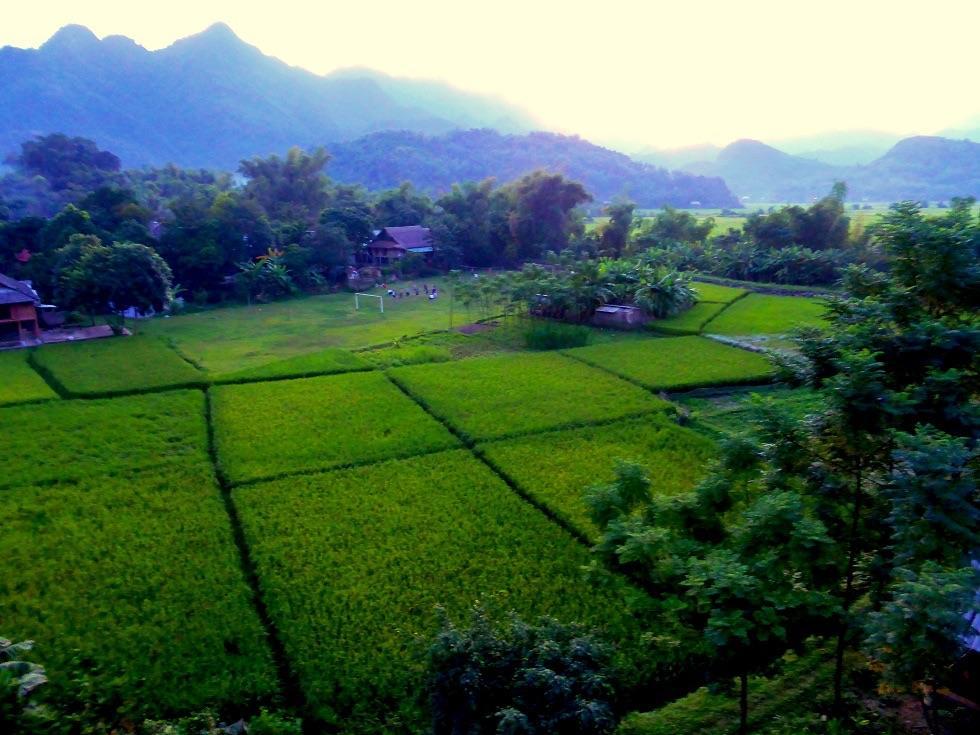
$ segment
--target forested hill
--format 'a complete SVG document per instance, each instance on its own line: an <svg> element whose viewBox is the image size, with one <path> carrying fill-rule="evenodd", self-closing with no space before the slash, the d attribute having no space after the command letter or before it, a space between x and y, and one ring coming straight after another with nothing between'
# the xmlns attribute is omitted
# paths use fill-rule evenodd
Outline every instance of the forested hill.
<svg viewBox="0 0 980 735"><path fill-rule="evenodd" d="M240 40L228 26L220 24L152 53L123 35L99 39L83 26L65 26L38 49L0 48L0 160L34 135L61 131L91 139L120 156L125 167L164 164L234 170L241 159L281 152L294 145L306 147L355 138L377 130L405 129L438 134L452 129L490 126L510 132L525 132L538 126L525 112L498 99L467 93L441 83L398 79L365 69L343 70L323 77L285 63Z"/></svg>
<svg viewBox="0 0 980 735"><path fill-rule="evenodd" d="M851 200L894 201L907 199L922 200L948 200L956 196L980 196L980 143L932 136L917 136L901 140L880 157L865 165L839 166L785 153L758 141L741 139L721 150L715 161L685 164L683 168L694 173L721 176L738 196L748 196L752 201L773 202L785 201L804 202L822 195L836 181L846 181Z"/></svg>
<svg viewBox="0 0 980 735"><path fill-rule="evenodd" d="M679 206L686 207L697 201L704 207L727 207L739 204L722 179L669 171L632 160L625 155L597 146L579 138L541 132L524 135L506 135L484 129L452 132L439 136L427 136L409 132L378 132L353 141L329 145L332 159L327 169L331 177L342 182L360 183L370 189L392 188L407 180L430 193L448 190L453 183L493 177L504 183L539 168L555 171L582 182L598 203L621 197L629 198L641 207Z"/></svg>

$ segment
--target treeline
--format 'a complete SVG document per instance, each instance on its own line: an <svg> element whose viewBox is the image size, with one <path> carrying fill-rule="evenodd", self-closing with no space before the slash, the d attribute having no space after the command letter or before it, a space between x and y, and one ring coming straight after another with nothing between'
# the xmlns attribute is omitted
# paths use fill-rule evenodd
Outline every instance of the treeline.
<svg viewBox="0 0 980 735"><path fill-rule="evenodd" d="M432 229L438 246L433 262L408 257L398 268L453 268L461 265L510 267L565 248L583 235L585 218L580 207L593 199L583 186L558 174L535 172L502 187L491 180L461 184L434 200L409 183L372 195L361 187L335 183L324 173L331 156L322 149L243 161L236 176L173 167L122 172L118 158L87 140L55 134L24 143L19 154L6 159L13 170L0 180L0 270L17 278L31 280L45 299L58 301L71 295L60 285L66 247L80 248L84 236L89 244L135 243L151 248L165 261L172 278L167 288L178 288L199 303L218 301L238 292L276 297L302 289L318 289L340 280L374 230L386 226L424 225Z"/></svg>

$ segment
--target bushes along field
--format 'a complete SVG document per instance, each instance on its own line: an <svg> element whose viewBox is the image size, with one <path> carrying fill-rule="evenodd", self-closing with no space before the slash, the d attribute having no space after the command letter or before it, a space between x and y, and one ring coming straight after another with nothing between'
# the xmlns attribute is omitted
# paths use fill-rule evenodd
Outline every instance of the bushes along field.
<svg viewBox="0 0 980 735"><path fill-rule="evenodd" d="M825 309L824 299L791 296L784 296L753 293L733 303L707 325L704 331L713 334L728 335L785 334L796 328L809 326L820 327L826 325L823 316Z"/></svg>
<svg viewBox="0 0 980 735"><path fill-rule="evenodd" d="M536 502L546 507L564 522L586 537L596 541L597 530L589 517L584 498L585 489L592 484L610 482L615 478L615 460L637 461L647 469L654 494L673 494L691 489L702 476L707 462L714 454L714 446L711 441L660 416L651 416L607 425L552 432L479 445L477 449L490 463Z"/></svg>
<svg viewBox="0 0 980 735"><path fill-rule="evenodd" d="M379 372L352 374L283 381L215 387L211 389L215 440L220 467L231 482L237 483L293 473L414 455L459 445L448 430L427 414Z"/></svg>
<svg viewBox="0 0 980 735"><path fill-rule="evenodd" d="M24 482L4 490L4 530L0 537L0 556L4 561L0 589L0 615L6 635L38 641L37 655L46 665L55 694L72 697L96 696L109 718L144 715L160 716L213 704L243 706L274 695L277 685L269 652L242 573L229 522L208 464L189 462L182 468L121 478L88 476L77 484L33 485ZM81 686L71 677L86 674L91 687Z"/></svg>
<svg viewBox="0 0 980 735"><path fill-rule="evenodd" d="M762 382L770 378L774 372L772 365L764 355L721 344L712 340L695 336L683 336L608 343L570 350L565 354L622 376L653 390L680 390L711 386Z"/></svg>
<svg viewBox="0 0 980 735"><path fill-rule="evenodd" d="M431 410L471 440L509 437L549 429L567 427L643 414L669 408L669 404L622 380L558 354L504 356L433 365L410 366L390 371L391 377Z"/></svg>
<svg viewBox="0 0 980 735"><path fill-rule="evenodd" d="M322 719L339 725L344 732L399 732L423 723L419 699L427 644L439 626L435 605L442 605L457 622L463 622L476 598L498 611L515 610L529 621L544 613L565 621L575 620L604 629L626 654L637 634L624 597L640 594L615 578L601 591L582 584L580 567L589 561L589 550L514 494L487 467L462 450L238 488L233 493L258 572L261 590L309 701Z"/></svg>
<svg viewBox="0 0 980 735"><path fill-rule="evenodd" d="M17 403L34 402L58 397L42 378L28 363L28 352L24 350L0 351L0 406Z"/></svg>
<svg viewBox="0 0 980 735"><path fill-rule="evenodd" d="M215 376L214 383L231 383L306 377L358 371L370 369L370 365L352 352L337 348L328 349L226 374Z"/></svg>
<svg viewBox="0 0 980 735"><path fill-rule="evenodd" d="M5 457L0 478L0 487L59 481L68 482L103 475L116 475L137 470L145 471L193 465L207 460L207 433L204 415L204 397L199 391L176 391L172 392L110 399L57 401L39 405L15 406L0 409L0 423L3 427Z"/></svg>
<svg viewBox="0 0 980 735"><path fill-rule="evenodd" d="M207 377L184 360L172 349L157 339L145 337L117 338L44 345L32 354L31 359L34 365L70 396L83 397L117 395L173 388L207 385Z"/></svg>

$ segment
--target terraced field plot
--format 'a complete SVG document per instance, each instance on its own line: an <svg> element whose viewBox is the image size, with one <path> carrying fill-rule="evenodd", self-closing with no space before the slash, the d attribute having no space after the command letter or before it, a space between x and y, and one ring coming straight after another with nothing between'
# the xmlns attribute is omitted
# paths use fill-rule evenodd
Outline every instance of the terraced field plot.
<svg viewBox="0 0 980 735"><path fill-rule="evenodd" d="M784 334L800 327L822 327L825 323L822 317L825 308L823 299L792 296L782 296L753 293L735 302L707 324L703 330L707 333L725 335Z"/></svg>
<svg viewBox="0 0 980 735"><path fill-rule="evenodd" d="M37 367L46 374L69 395L80 397L106 396L174 388L206 385L207 377L188 363L160 340L144 337L117 337L80 342L45 345L34 352L31 358Z"/></svg>
<svg viewBox="0 0 980 735"><path fill-rule="evenodd" d="M109 399L56 401L37 405L13 406L0 409L0 423L3 427L5 457L0 475L0 487L59 481L68 482L97 476L116 475L138 471L156 471L207 462L207 431L204 413L204 399L201 391L176 391L172 392Z"/></svg>
<svg viewBox="0 0 980 735"><path fill-rule="evenodd" d="M699 302L679 314L665 318L653 321L648 324L650 329L667 334L682 335L693 335L700 334L704 326L722 311L728 307L725 303L705 302Z"/></svg>
<svg viewBox="0 0 980 735"><path fill-rule="evenodd" d="M34 485L25 483L4 490L4 530L0 537L0 558L4 559L0 599L0 615L6 637L37 640L55 689L74 696L75 652L93 665L88 672L99 696L118 700L122 711L157 716L169 710L188 711L210 704L240 704L273 695L278 687L270 655L242 573L229 522L208 465L192 463L182 468L128 477L88 477L77 484Z"/></svg>
<svg viewBox="0 0 980 735"><path fill-rule="evenodd" d="M437 627L436 605L441 605L459 623L477 598L500 611L514 609L531 621L542 613L599 627L617 640L624 657L636 644L636 630L625 600L639 593L618 581L611 590L599 591L581 583L581 566L589 561L589 550L511 492L488 468L463 450L244 487L233 492L256 564L261 588L307 697L323 720L342 723L346 732L384 732L397 721L418 726L424 716L418 698L425 665L425 646Z"/></svg>
<svg viewBox="0 0 980 735"><path fill-rule="evenodd" d="M711 386L763 382L773 375L773 367L765 356L695 336L682 336L601 344L565 351L565 354L634 381L652 390L680 390Z"/></svg>
<svg viewBox="0 0 980 735"><path fill-rule="evenodd" d="M294 473L415 455L456 446L460 443L451 433L408 398L381 373L368 372L304 379L215 387L211 389L215 440L220 467L232 484Z"/></svg>
<svg viewBox="0 0 980 735"><path fill-rule="evenodd" d="M0 406L14 404L41 401L59 397L47 384L43 379L28 363L27 359L29 354L26 350L0 351Z"/></svg>
<svg viewBox="0 0 980 735"><path fill-rule="evenodd" d="M704 473L707 463L715 452L713 442L660 416L652 416L606 425L553 432L478 445L477 450L499 471L536 502L546 507L565 523L587 538L595 540L598 531L589 517L584 498L586 488L594 484L614 480L614 464L616 460L636 461L645 466L654 494L673 494L691 489Z"/></svg>
<svg viewBox="0 0 980 735"><path fill-rule="evenodd" d="M690 284L698 293L698 303L731 303L748 292L746 289L699 281L695 281Z"/></svg>
<svg viewBox="0 0 980 735"><path fill-rule="evenodd" d="M558 354L545 354L505 356L433 365L410 366L392 370L389 375L430 410L471 440L500 438L633 416L669 408L669 404L626 382Z"/></svg>
<svg viewBox="0 0 980 735"><path fill-rule="evenodd" d="M269 363L259 366L217 376L213 380L217 383L233 383L296 378L352 372L371 369L371 365L352 352L337 348L329 349Z"/></svg>

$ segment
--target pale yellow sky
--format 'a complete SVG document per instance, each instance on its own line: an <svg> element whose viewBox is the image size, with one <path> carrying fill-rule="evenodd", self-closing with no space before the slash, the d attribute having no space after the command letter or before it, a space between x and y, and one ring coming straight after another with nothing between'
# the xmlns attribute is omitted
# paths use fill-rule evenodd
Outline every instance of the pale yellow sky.
<svg viewBox="0 0 980 735"><path fill-rule="evenodd" d="M154 50L218 21L227 22L244 40L287 62L320 73L347 66L368 66L394 75L440 79L470 90L496 94L529 110L549 128L607 142L670 146L708 142L723 144L741 136L772 140L838 129L873 129L903 134L934 132L980 115L977 76L980 65L980 0L918 1L841 0L771 2L766 0L660 2L516 0L467 1L373 0L256 2L254 10L243 0L145 2L2 0L0 7L0 45L37 46L65 23L83 23L98 35L123 34Z"/></svg>

